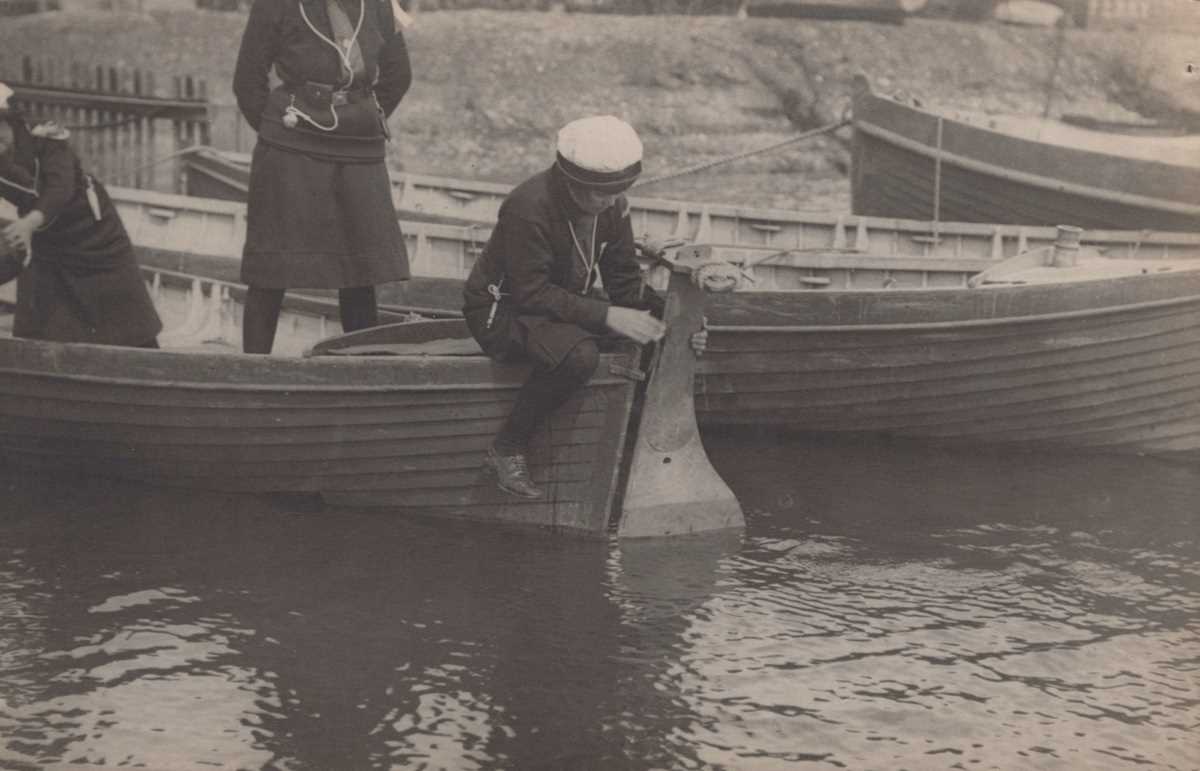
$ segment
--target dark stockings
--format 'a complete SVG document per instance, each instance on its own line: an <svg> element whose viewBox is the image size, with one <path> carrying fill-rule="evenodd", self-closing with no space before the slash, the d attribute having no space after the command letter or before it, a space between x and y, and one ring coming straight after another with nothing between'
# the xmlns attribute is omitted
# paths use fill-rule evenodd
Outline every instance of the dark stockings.
<svg viewBox="0 0 1200 771"><path fill-rule="evenodd" d="M269 354L272 348L285 289L250 287L247 293L243 317L243 349L244 353Z"/></svg>
<svg viewBox="0 0 1200 771"><path fill-rule="evenodd" d="M339 307L341 324L344 332L350 332L378 325L378 313L374 286L344 288L339 290Z"/></svg>
<svg viewBox="0 0 1200 771"><path fill-rule="evenodd" d="M598 349L594 341L585 340L572 349L556 367L548 370L538 365L518 393L513 410L495 440L495 449L499 455L510 455L527 452L530 439L537 428L579 388L588 381L596 369L599 359Z"/></svg>
<svg viewBox="0 0 1200 771"><path fill-rule="evenodd" d="M247 293L243 322L243 351L247 353L269 354L272 349L285 290L272 288L250 287ZM378 314L375 290L373 286L338 289L340 320L344 331L349 332L378 325Z"/></svg>

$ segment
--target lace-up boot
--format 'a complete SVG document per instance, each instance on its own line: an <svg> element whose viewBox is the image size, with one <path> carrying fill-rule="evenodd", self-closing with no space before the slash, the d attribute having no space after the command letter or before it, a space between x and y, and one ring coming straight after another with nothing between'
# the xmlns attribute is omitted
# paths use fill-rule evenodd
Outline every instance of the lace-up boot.
<svg viewBox="0 0 1200 771"><path fill-rule="evenodd" d="M527 457L521 452L505 455L498 453L495 447L489 447L486 459L486 466L496 475L498 486L507 493L530 500L544 498L544 491L534 484L529 474Z"/></svg>

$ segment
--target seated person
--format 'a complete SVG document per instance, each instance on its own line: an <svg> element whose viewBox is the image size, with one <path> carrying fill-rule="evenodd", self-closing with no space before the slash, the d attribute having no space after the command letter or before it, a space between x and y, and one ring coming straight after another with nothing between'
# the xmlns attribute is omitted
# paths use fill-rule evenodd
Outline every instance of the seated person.
<svg viewBox="0 0 1200 771"><path fill-rule="evenodd" d="M13 91L0 82L0 197L16 206L19 218L0 229L6 250L18 254L27 266L18 277L17 306L13 322L13 336L65 342L82 342L155 348L162 326L137 265L131 241L103 185L83 172L77 157L66 140L67 132L53 124L28 125L21 114L8 103Z"/></svg>
<svg viewBox="0 0 1200 771"><path fill-rule="evenodd" d="M537 427L591 377L598 363L597 338L613 333L643 344L660 339L665 332L662 298L643 283L637 262L628 204L623 194L641 173L642 143L632 127L614 116L595 116L572 121L559 131L555 164L513 189L501 206L496 227L464 286L464 314L471 332L487 354L498 360L528 360L535 368L519 392L513 409L487 453L486 465L496 474L500 488L521 498L538 499L545 494L529 477L527 458L529 442ZM692 347L699 354L707 343L706 331L693 334ZM595 291L598 276L602 279L605 298Z"/></svg>

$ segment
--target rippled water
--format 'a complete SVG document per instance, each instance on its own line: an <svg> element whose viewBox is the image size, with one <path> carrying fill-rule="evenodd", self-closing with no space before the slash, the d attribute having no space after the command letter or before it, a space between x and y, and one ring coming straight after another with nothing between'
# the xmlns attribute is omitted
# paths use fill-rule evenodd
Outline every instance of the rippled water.
<svg viewBox="0 0 1200 771"><path fill-rule="evenodd" d="M963 454L898 446L781 445L729 439L709 450L748 510L744 535L619 545L314 507L306 502L148 490L109 483L0 477L0 769L123 767L159 769L681 769L1200 768L1200 469L1151 461Z"/></svg>

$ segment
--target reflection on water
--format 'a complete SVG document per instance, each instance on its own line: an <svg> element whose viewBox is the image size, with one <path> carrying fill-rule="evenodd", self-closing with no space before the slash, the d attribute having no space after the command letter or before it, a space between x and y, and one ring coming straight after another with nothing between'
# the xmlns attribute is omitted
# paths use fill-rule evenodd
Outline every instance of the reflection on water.
<svg viewBox="0 0 1200 771"><path fill-rule="evenodd" d="M0 769L131 767L160 769L492 769L1067 768L1200 768L1200 633L1197 516L1200 469L1151 461L963 454L898 446L779 444L731 438L710 446L711 455L748 510L746 533L616 545L454 523L406 520L375 512L324 510L307 502L152 490L97 481L0 478Z"/></svg>

